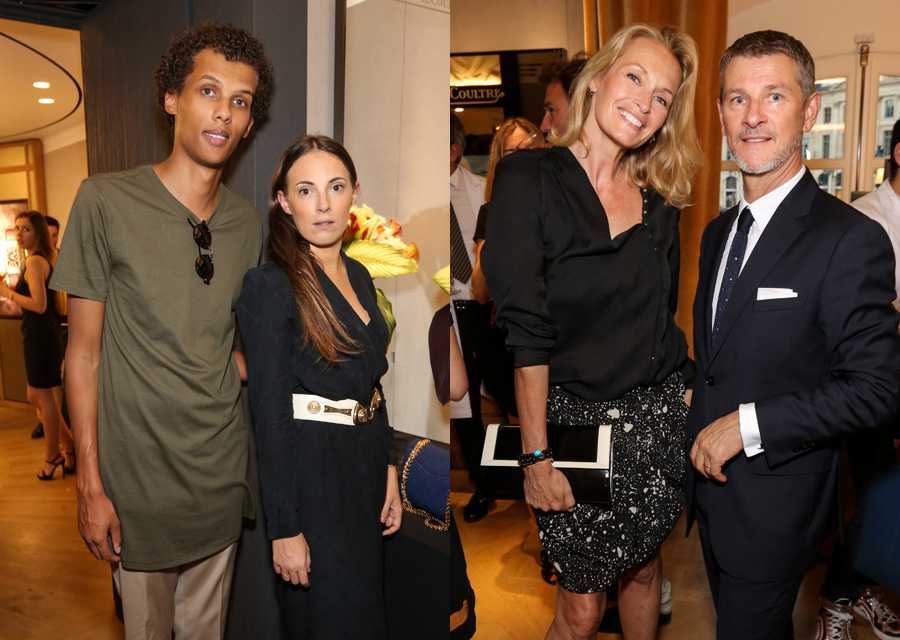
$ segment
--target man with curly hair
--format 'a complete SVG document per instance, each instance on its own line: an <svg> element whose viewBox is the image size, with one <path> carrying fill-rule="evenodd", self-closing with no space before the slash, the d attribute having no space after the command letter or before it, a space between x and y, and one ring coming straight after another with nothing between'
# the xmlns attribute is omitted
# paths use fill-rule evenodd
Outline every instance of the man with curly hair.
<svg viewBox="0 0 900 640"><path fill-rule="evenodd" d="M73 206L51 287L68 292L70 332L67 384L78 462L78 527L90 551L99 559L113 563L113 575L122 598L127 638L222 638L236 548L244 517L253 517L255 509L248 481L248 451L240 398L243 358L233 350L235 323L233 310L245 271L258 264L262 239L261 220L251 204L221 184L223 165L267 110L273 71L260 42L243 29L206 22L176 37L156 74L159 103L173 129L172 153L159 164L90 178L82 184Z"/></svg>

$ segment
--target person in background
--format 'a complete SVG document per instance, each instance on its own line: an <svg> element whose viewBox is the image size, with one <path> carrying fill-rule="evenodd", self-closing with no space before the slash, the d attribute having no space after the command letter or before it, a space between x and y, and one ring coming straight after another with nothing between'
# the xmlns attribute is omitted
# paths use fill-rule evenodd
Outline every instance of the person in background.
<svg viewBox="0 0 900 640"><path fill-rule="evenodd" d="M62 385L61 372L63 349L54 293L48 290L48 285L56 263L57 253L43 215L35 211L27 211L16 216L15 227L17 243L28 254L14 291L10 289L5 280L0 280L0 293L20 306L23 311L21 330L23 334L28 401L40 411L42 421L46 423L45 436L45 465L37 474L38 480L51 480L58 466L63 466L62 476L75 471L76 459L73 437L60 412L53 389ZM60 442L64 446L61 453Z"/></svg>
<svg viewBox="0 0 900 640"><path fill-rule="evenodd" d="M47 224L50 235L50 244L58 251L59 222L54 218L49 216L45 216L45 220ZM38 439L44 436L43 424L40 409L36 409L39 421L31 433L31 439ZM65 410L64 397L59 399L59 404L63 418L68 424L68 418ZM63 353L65 352L66 340L65 331L62 335L63 341ZM61 323L65 322L61 314L60 319Z"/></svg>
<svg viewBox="0 0 900 640"><path fill-rule="evenodd" d="M373 282L365 267L341 252L343 234L360 188L352 159L344 147L329 137L306 135L286 150L276 168L270 192L268 253L272 261L247 273L236 311L247 358L249 392L257 436L260 480L274 570L282 578L281 613L286 637L328 640L354 637L375 640L387 638L383 584L384 538L400 529L402 513L395 447L379 380L389 369L385 354L390 333L378 306Z"/></svg>
<svg viewBox="0 0 900 640"><path fill-rule="evenodd" d="M864 514L867 509L887 509L893 505L869 504L867 499L870 483L898 462L892 440L899 435L896 422L892 422L845 436L846 451L856 497L856 508L849 522L844 526L843 535L836 543L828 563L828 568L820 593L822 606L818 615L816 640L851 640L851 626L854 612L872 626L876 635L883 640L900 637L900 620L879 591L868 579L855 571L854 566ZM888 234L895 254L895 288L900 299L900 169L900 119L893 128L889 153L889 176L878 189L854 201L852 206L880 224ZM893 305L899 305L896 297Z"/></svg>
<svg viewBox="0 0 900 640"><path fill-rule="evenodd" d="M546 138L550 139L551 134L558 135L565 129L567 116L570 104L572 86L575 79L584 67L588 59L586 54L581 53L575 55L572 60L557 63L544 67L539 76L540 82L547 85L543 107L545 114L540 125L540 129Z"/></svg>
<svg viewBox="0 0 900 640"><path fill-rule="evenodd" d="M537 127L525 118L516 117L505 120L498 128L491 143L489 163L485 182L484 201L478 212L473 239L476 243L475 254L476 258L472 276L473 293L478 303L487 303L491 298L487 288L481 266L480 255L484 242L491 191L497 164L500 159L520 150L546 147L546 142L542 133Z"/></svg>
<svg viewBox="0 0 900 640"><path fill-rule="evenodd" d="M513 154L498 163L482 260L487 283L497 306L497 323L508 332L507 345L514 353L516 390L521 428L526 501L536 510L540 538L558 573L555 617L546 637L551 640L594 639L606 605L605 591L618 582L620 616L625 639L656 638L661 596L660 546L678 519L684 506L684 428L691 375L686 339L674 321L680 268L678 221L702 157L692 115L697 73L697 49L693 39L670 28L635 24L618 31L585 66L572 88L572 102L565 128L552 148ZM548 449L548 431L559 425L601 425L611 425L616 474L611 506L576 502L567 478L553 466L553 452Z"/></svg>
<svg viewBox="0 0 900 640"><path fill-rule="evenodd" d="M476 258L471 280L473 293L477 302L484 304L490 303L491 297L486 285L481 265L480 256L484 241L491 190L498 160L519 150L545 147L546 143L540 130L527 119L516 117L507 120L500 125L493 138L490 151L490 157L485 185L485 202L479 209L473 240L476 244ZM501 419L506 423L517 422L517 412L513 378L513 363L511 354L505 349L505 334L492 322L486 334L481 357L484 384L487 391L495 400L501 413Z"/></svg>
<svg viewBox="0 0 900 640"><path fill-rule="evenodd" d="M474 235L477 213L484 202L485 179L469 171L460 164L465 148L465 130L456 113L450 112L450 229L451 251L451 301L453 305L468 382L468 397L459 402L451 403L451 419L459 440L470 478L476 489L464 510L464 521L472 523L481 520L488 512L489 502L484 491L484 478L481 461L485 433L481 415L481 388L483 377L485 343L490 327L491 306L479 303L474 296L472 276L475 259L475 244L471 239Z"/></svg>
<svg viewBox="0 0 900 640"><path fill-rule="evenodd" d="M244 519L256 515L248 475L248 444L240 395L244 359L233 350L235 335L234 309L245 273L259 263L263 226L253 205L221 184L224 165L268 109L274 71L260 42L245 30L206 21L176 36L156 72L157 101L173 130L171 155L159 163L112 174L92 176L82 183L73 205L52 286L69 294L68 396L78 454L78 528L94 557L112 564L114 581L122 599L126 637L139 638L221 638L224 632L236 547Z"/></svg>
<svg viewBox="0 0 900 640"><path fill-rule="evenodd" d="M701 240L698 287L693 310L697 380L688 418L688 530L697 521L706 570L717 615L716 629L719 640L793 640L792 614L804 573L817 561L820 547L827 534L839 524L840 437L879 425L896 414L900 389L900 339L895 299L894 256L888 236L879 225L822 189L801 161L803 134L814 128L822 96L815 90L815 65L807 48L792 36L772 30L744 34L727 49L720 62L719 114L727 146L742 172L743 190L739 204L708 223Z"/></svg>
<svg viewBox="0 0 900 640"><path fill-rule="evenodd" d="M46 223L47 223L51 239L51 242L54 247L58 249L59 245L59 237L60 225L58 221L54 218L50 216L45 216Z"/></svg>

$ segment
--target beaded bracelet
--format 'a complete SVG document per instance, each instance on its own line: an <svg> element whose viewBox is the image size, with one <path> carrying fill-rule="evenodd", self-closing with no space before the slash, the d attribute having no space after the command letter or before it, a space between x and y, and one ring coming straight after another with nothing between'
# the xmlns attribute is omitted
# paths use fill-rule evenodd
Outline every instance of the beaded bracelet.
<svg viewBox="0 0 900 640"><path fill-rule="evenodd" d="M518 456L518 463L521 468L527 467L545 460L553 460L553 453L552 448L548 447L542 450L538 449L533 452L520 454Z"/></svg>

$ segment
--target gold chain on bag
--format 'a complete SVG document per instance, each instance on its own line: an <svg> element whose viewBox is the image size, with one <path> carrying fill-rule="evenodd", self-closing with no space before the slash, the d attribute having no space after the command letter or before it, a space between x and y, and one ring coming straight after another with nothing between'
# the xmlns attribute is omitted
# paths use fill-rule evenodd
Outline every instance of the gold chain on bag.
<svg viewBox="0 0 900 640"><path fill-rule="evenodd" d="M440 531L445 531L449 530L451 509L450 504L450 496L448 491L445 517L443 522L433 515L424 510L416 508L408 501L406 487L411 467L412 462L424 446L432 441L428 439L422 439L415 446L404 464L401 486L402 500L403 509L420 516L424 518L427 527Z"/></svg>

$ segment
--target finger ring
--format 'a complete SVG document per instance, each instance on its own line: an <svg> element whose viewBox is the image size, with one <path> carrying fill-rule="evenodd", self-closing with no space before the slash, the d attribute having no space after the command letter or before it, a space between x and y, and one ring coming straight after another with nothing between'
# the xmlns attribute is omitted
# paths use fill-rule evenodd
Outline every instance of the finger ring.
<svg viewBox="0 0 900 640"><path fill-rule="evenodd" d="M709 469L712 467L709 465L704 465L705 468Z"/></svg>

